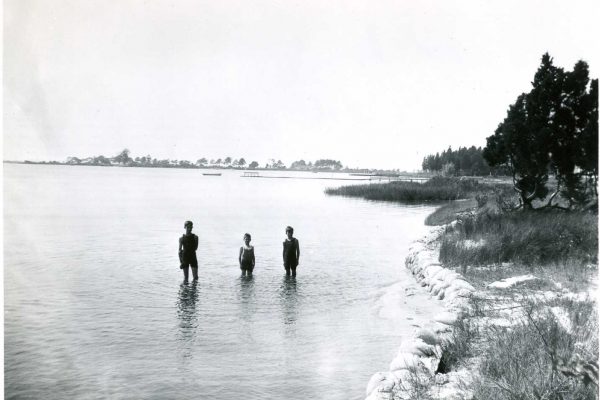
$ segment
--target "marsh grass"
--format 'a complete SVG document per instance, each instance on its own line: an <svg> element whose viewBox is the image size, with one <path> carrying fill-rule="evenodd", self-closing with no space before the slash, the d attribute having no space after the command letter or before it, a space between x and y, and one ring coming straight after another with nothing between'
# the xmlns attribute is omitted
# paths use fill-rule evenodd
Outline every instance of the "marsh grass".
<svg viewBox="0 0 600 400"><path fill-rule="evenodd" d="M567 213L560 211L536 212L521 212L507 213L481 213L459 217L458 223L453 227L448 229L442 238L440 250L440 261L450 266L463 265L483 265L507 263L519 263L525 265L544 265L552 263L578 263L585 264L597 262L597 215L591 213L575 212ZM477 246L464 246L466 240L472 243L477 243Z"/></svg>
<svg viewBox="0 0 600 400"><path fill-rule="evenodd" d="M491 185L480 183L474 179L463 179L453 178L435 177L423 183L396 181L394 182L344 186L337 188L328 188L325 192L330 195L338 195L352 197L360 197L369 200L391 201L408 203L438 201L465 199L470 197L476 192L484 190L491 191Z"/></svg>

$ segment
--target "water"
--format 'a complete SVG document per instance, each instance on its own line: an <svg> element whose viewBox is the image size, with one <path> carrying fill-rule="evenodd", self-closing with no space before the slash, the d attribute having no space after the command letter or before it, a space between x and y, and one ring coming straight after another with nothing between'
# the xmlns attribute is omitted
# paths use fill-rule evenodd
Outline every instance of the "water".
<svg viewBox="0 0 600 400"><path fill-rule="evenodd" d="M199 170L49 166L4 164L5 398L129 398L362 399L371 374L386 369L402 338L439 306L418 288L403 266L409 243L427 231L422 222L432 206L405 206L324 195L324 188L349 183L332 180L240 178L240 171L224 171L221 177L202 176ZM176 248L186 219L194 220L194 231L199 237L199 283L183 285ZM297 279L285 279L281 256L286 225L293 226L302 250ZM251 279L240 277L237 256L244 232L251 233L256 255L256 271ZM338 176L297 172L298 177Z"/></svg>

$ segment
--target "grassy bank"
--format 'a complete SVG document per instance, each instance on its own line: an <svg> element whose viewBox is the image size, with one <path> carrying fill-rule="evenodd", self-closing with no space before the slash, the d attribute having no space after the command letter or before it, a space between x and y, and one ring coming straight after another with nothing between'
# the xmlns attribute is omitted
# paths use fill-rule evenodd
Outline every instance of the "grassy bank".
<svg viewBox="0 0 600 400"><path fill-rule="evenodd" d="M435 177L423 183L395 181L395 182L344 186L337 188L330 188L326 189L326 193L330 195L336 195L352 197L358 197L370 200L393 201L410 203L436 201L466 199L472 197L476 193L490 190L490 186L486 184L482 184L473 179L463 179L453 178Z"/></svg>
<svg viewBox="0 0 600 400"><path fill-rule="evenodd" d="M476 377L472 391L474 399L596 399L598 395L598 313L596 299L589 295L588 289L597 282L598 238L598 214L587 212L542 211L522 211L504 212L497 207L492 207L481 199L448 204L427 218L430 225L445 224L455 218L455 223L448 225L438 241L441 262L447 267L456 269L478 290L470 299L466 315L453 327L452 339L445 348L445 368L449 371L465 368L471 370ZM531 278L505 288L497 288L489 285L502 279L526 275Z"/></svg>
<svg viewBox="0 0 600 400"><path fill-rule="evenodd" d="M455 201L451 201L437 208L433 213L426 217L425 224L429 226L444 225L456 220L457 216L466 213L471 212L476 209L477 203L475 199L464 199L466 200Z"/></svg>
<svg viewBox="0 0 600 400"><path fill-rule="evenodd" d="M547 212L518 212L498 214L484 212L460 216L457 224L448 229L442 240L440 250L440 261L451 266L463 266L497 264L510 262L529 266L559 263L582 264L597 263L598 247L597 216L589 213L567 213L560 211L549 211Z"/></svg>

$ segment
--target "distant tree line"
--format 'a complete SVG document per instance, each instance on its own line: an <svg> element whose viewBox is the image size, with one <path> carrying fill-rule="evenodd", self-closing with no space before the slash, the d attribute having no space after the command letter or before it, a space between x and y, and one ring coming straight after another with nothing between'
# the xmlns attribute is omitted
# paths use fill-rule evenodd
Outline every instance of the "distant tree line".
<svg viewBox="0 0 600 400"><path fill-rule="evenodd" d="M305 162L305 160L294 161L289 168L280 160L270 159L262 169L257 161L252 161L249 163L243 158L235 159L231 157L212 159L208 159L203 157L194 162L186 160L158 159L154 158L150 155L132 158L129 149L124 149L114 157L96 156L86 158L70 157L66 160L66 164L75 165L118 166L141 167L174 168L221 168L244 169L304 170L309 171L341 171L343 168L342 162L328 159L320 159L313 162Z"/></svg>
<svg viewBox="0 0 600 400"><path fill-rule="evenodd" d="M578 208L597 201L598 165L598 79L590 80L588 63L579 60L570 72L554 65L551 57L547 53L542 56L541 64L534 77L531 90L518 96L514 104L510 105L505 118L498 126L493 135L488 138L483 154L489 165L505 167L513 177L514 188L519 194L521 207L531 209L533 199L544 200L544 207L559 207L552 203L558 194L568 201L568 206L559 208ZM550 174L556 178L551 187L547 185Z"/></svg>
<svg viewBox="0 0 600 400"><path fill-rule="evenodd" d="M310 162L307 163L303 160L296 161L291 164L289 169L302 170L329 170L338 171L342 169L343 167L342 163L339 161L327 159L318 159L314 163Z"/></svg>
<svg viewBox="0 0 600 400"><path fill-rule="evenodd" d="M484 158L482 147L471 146L470 148L462 147L455 151L450 147L441 153L437 153L434 155L429 155L424 158L422 164L422 168L424 171L440 173L446 176L477 176L488 175L492 170ZM493 172L503 174L503 169L497 169Z"/></svg>

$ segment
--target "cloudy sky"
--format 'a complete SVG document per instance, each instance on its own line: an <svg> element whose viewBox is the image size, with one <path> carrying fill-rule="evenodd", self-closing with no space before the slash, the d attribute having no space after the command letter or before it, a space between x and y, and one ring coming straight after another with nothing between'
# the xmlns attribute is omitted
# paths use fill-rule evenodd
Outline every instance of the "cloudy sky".
<svg viewBox="0 0 600 400"><path fill-rule="evenodd" d="M418 170L424 156L451 146L482 146L504 116L508 105L522 92L527 91L543 52L549 51L556 64L570 69L579 58L588 61L593 77L598 77L600 65L597 42L600 2L596 0L410 1L243 0L239 1L127 0L4 0L3 76L4 160L63 160L69 156L114 155L128 147L133 156L180 159L239 157L264 163L272 157L288 164L295 160L336 159L349 166Z"/></svg>

